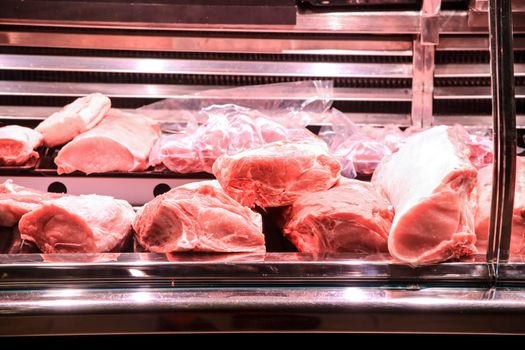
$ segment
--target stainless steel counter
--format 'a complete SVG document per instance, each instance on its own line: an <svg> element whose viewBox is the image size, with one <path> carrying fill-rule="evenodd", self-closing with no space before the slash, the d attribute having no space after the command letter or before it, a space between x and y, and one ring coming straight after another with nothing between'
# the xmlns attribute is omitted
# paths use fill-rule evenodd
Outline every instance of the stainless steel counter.
<svg viewBox="0 0 525 350"><path fill-rule="evenodd" d="M196 288L96 290L82 289L54 289L19 291L4 291L0 293L0 334L27 335L146 333L281 331L315 332L322 331L346 332L475 333L508 334L525 333L525 290L508 289L456 288L424 288L420 290L409 290L385 288L335 287L320 287L214 288Z"/></svg>

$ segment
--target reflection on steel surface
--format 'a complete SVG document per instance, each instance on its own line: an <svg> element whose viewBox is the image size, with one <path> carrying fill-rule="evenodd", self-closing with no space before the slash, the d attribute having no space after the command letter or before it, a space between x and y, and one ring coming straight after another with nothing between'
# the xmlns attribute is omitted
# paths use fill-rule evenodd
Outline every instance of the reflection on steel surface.
<svg viewBox="0 0 525 350"><path fill-rule="evenodd" d="M451 87L435 87L434 94L434 99L491 99L492 97L490 87L486 86L474 86L462 87L455 86ZM515 88L515 98L525 98L525 86L520 86Z"/></svg>
<svg viewBox="0 0 525 350"><path fill-rule="evenodd" d="M206 99L211 100L225 98L231 99L231 86L181 85L157 84L126 84L94 83L44 82L8 81L0 81L0 95L35 96L68 96L75 97L89 94L94 91L102 93L108 97L123 98L171 98L200 99L204 97L194 94L212 90L206 93ZM344 88L334 88L333 95L333 100L350 101L411 101L411 89L395 88ZM285 100L304 99L312 97L300 91L296 92L289 91L287 95L279 94L268 91L263 94L252 95L240 94L235 99L252 99L269 100L274 99ZM226 88L228 93L220 91Z"/></svg>
<svg viewBox="0 0 525 350"><path fill-rule="evenodd" d="M452 262L415 268L394 262L388 254L369 255L355 254L307 254L297 253L233 254L165 254L143 253L121 253L117 254L55 254L52 261L38 254L0 255L0 286L4 287L57 286L67 285L71 288L78 286L108 287L145 285L154 286L190 286L233 285L240 286L253 285L300 284L313 286L325 283L334 283L338 285L384 282L409 283L433 282L452 283L459 281L470 284L485 284L491 281L491 266L484 263L481 255L469 262ZM111 259L107 259L104 255L111 255Z"/></svg>
<svg viewBox="0 0 525 350"><path fill-rule="evenodd" d="M314 62L292 62L204 60L166 59L143 58L83 57L22 55L1 54L2 69L8 70L63 71L90 72L137 73L180 74L200 74L231 75L233 71L237 75L323 77L386 77L409 78L412 74L412 65L405 63L385 63L381 64L367 63L336 63Z"/></svg>
<svg viewBox="0 0 525 350"><path fill-rule="evenodd" d="M435 71L435 78L460 77L490 77L490 65L486 64L447 64L445 65L437 65ZM525 76L525 64L515 64L515 76Z"/></svg>
<svg viewBox="0 0 525 350"><path fill-rule="evenodd" d="M273 331L280 330L309 331L387 332L500 333L524 333L525 291L520 289L448 288L422 288L417 290L370 287L321 287L315 288L293 287L213 288L131 289L96 290L84 288L77 293L64 292L61 297L62 290L0 291L0 334L100 334L146 332L247 331Z"/></svg>
<svg viewBox="0 0 525 350"><path fill-rule="evenodd" d="M411 56L411 41L404 38L396 39L389 37L367 38L368 39L348 37L335 39L331 38L328 46L326 41L314 36L313 38L294 38L240 37L242 38L224 36L219 38L202 36L169 36L156 34L142 35L79 33L4 31L0 31L0 46L51 47L86 49L134 50L147 51L211 52L234 53L310 54L315 55L380 55Z"/></svg>

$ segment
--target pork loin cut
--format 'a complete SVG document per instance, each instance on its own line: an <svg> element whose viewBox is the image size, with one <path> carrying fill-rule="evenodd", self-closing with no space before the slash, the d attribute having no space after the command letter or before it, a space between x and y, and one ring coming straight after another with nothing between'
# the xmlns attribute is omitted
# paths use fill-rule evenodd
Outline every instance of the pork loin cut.
<svg viewBox="0 0 525 350"><path fill-rule="evenodd" d="M8 180L0 185L0 226L10 227L15 225L23 215L31 211L40 207L42 201L61 197L62 194L42 192L14 184L12 180Z"/></svg>
<svg viewBox="0 0 525 350"><path fill-rule="evenodd" d="M130 204L123 200L117 200L111 197L95 195L83 195L79 196L66 196L56 199L43 201L40 207L22 216L19 223L19 228L22 238L36 243L40 250L45 253L92 253L109 252L121 246L131 232L131 224L134 217L134 211Z"/></svg>
<svg viewBox="0 0 525 350"><path fill-rule="evenodd" d="M26 163L29 161L38 159L39 155L34 150L42 145L43 141L42 135L38 132L32 129L15 125L0 127L0 165L21 165Z"/></svg>
<svg viewBox="0 0 525 350"><path fill-rule="evenodd" d="M53 147L65 144L79 134L92 128L99 123L112 106L109 98L99 93L94 93L83 97L79 98L64 107L59 111L51 115L37 126L36 130L40 132L44 137L45 146Z"/></svg>
<svg viewBox="0 0 525 350"><path fill-rule="evenodd" d="M142 171L148 167L148 155L155 142L160 135L160 127L153 121L141 115L126 114L113 109L96 127L78 136L60 150L55 160L58 174L70 173L78 170L87 174L94 173L101 173L115 171Z"/></svg>
<svg viewBox="0 0 525 350"><path fill-rule="evenodd" d="M140 209L133 225L138 242L149 251L162 253L188 251L213 252L265 252L265 246L261 216L236 202L224 192L216 181L202 181L178 187L162 195L157 197Z"/></svg>
<svg viewBox="0 0 525 350"><path fill-rule="evenodd" d="M355 253L372 253L387 252L387 239L393 217L393 210L390 204L376 190L370 183L356 180L348 180L326 191L305 194L295 201L285 214L287 221L283 231L285 236L297 247L300 252L317 253L350 252Z"/></svg>
<svg viewBox="0 0 525 350"><path fill-rule="evenodd" d="M491 165L479 170L478 177L478 208L476 214L476 229L477 241L476 245L480 253L486 253L488 244L488 240L490 220L490 212L492 193L492 184L493 166ZM525 157L517 157L516 180L513 215L512 222L512 231L510 251L510 255L516 255L525 254Z"/></svg>
<svg viewBox="0 0 525 350"><path fill-rule="evenodd" d="M330 189L340 179L341 165L328 151L326 144L321 141L306 141L293 143L283 142L274 142L255 149L246 151L233 155L224 155L217 159L213 166L213 173L227 193L241 204L251 207L257 205L261 207L273 207L291 205L297 198L306 193Z"/></svg>
<svg viewBox="0 0 525 350"><path fill-rule="evenodd" d="M413 265L427 264L470 255L476 252L474 226L475 197L473 193L476 183L477 172L470 162L468 148L460 141L461 137L456 129L443 126L439 126L421 132L407 139L397 152L385 159L375 171L372 181L387 197L394 207L395 215L388 240L389 251L393 257Z"/></svg>

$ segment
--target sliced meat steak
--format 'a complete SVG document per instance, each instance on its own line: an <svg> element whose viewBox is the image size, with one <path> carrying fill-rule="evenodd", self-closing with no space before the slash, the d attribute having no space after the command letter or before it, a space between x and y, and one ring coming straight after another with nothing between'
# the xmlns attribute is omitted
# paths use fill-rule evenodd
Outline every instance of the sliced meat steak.
<svg viewBox="0 0 525 350"><path fill-rule="evenodd" d="M477 241L476 245L481 253L486 253L488 244L488 239L490 220L490 212L492 193L492 184L493 166L491 165L479 170L478 181L478 207L476 215L476 229ZM516 180L512 226L512 234L511 239L510 254L515 255L525 254L525 157L517 157Z"/></svg>
<svg viewBox="0 0 525 350"><path fill-rule="evenodd" d="M79 196L66 196L56 199L43 201L39 208L26 214L20 219L19 228L22 238L36 243L40 250L45 253L88 253L109 252L121 246L131 232L131 224L134 217L134 211L130 204L123 200L117 200L111 197L95 195L83 195Z"/></svg>
<svg viewBox="0 0 525 350"><path fill-rule="evenodd" d="M65 144L81 133L86 131L92 128L99 123L112 106L109 98L99 93L94 93L83 97L79 98L72 103L63 107L60 111L53 114L46 119L37 126L36 130L40 132L44 137L45 146L53 147Z"/></svg>
<svg viewBox="0 0 525 350"><path fill-rule="evenodd" d="M347 180L342 183L326 191L306 194L298 198L285 214L287 222L284 228L284 234L301 252L316 253L348 252L357 253L372 253L387 252L387 239L393 217L393 210L389 203L375 189L370 183L356 180Z"/></svg>
<svg viewBox="0 0 525 350"><path fill-rule="evenodd" d="M38 132L32 129L15 125L0 127L0 165L21 165L28 162L28 161L38 159L39 155L35 150L43 144L43 136Z"/></svg>
<svg viewBox="0 0 525 350"><path fill-rule="evenodd" d="M62 194L42 192L14 184L12 180L8 180L0 185L0 226L10 227L15 225L23 215L31 211L40 207L43 200L58 198L62 196Z"/></svg>
<svg viewBox="0 0 525 350"><path fill-rule="evenodd" d="M321 141L306 141L293 143L284 142L274 142L255 149L246 151L233 155L224 155L217 159L213 166L213 173L227 193L240 203L247 206L273 207L291 205L297 198L306 193L330 189L340 179L341 165L328 151L326 144Z"/></svg>
<svg viewBox="0 0 525 350"><path fill-rule="evenodd" d="M236 202L224 192L216 181L202 181L175 188L149 202L139 211L133 225L138 242L149 251L162 253L188 251L213 252L265 252L265 246L261 216Z"/></svg>
<svg viewBox="0 0 525 350"><path fill-rule="evenodd" d="M396 258L413 265L418 265L438 262L470 255L476 252L474 226L475 197L472 192L476 184L477 171L470 162L468 148L461 142L461 138L456 129L443 126L439 126L421 132L407 139L397 152L385 159L375 171L372 181L387 197L394 206L395 215L388 240L389 253Z"/></svg>
<svg viewBox="0 0 525 350"><path fill-rule="evenodd" d="M140 115L126 114L113 109L96 127L78 136L72 141L62 148L55 159L59 174L70 173L78 170L87 174L94 173L101 173L115 171L142 171L148 167L148 155L155 142L160 135L160 127L153 121L146 117Z"/></svg>

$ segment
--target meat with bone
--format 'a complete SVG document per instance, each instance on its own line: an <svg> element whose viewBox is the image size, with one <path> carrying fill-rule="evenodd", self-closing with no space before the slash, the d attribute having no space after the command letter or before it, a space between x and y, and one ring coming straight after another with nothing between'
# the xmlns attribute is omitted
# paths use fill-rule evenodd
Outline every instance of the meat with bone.
<svg viewBox="0 0 525 350"><path fill-rule="evenodd" d="M42 201L61 197L62 194L42 192L14 184L12 180L8 180L1 184L0 185L0 226L4 226L8 227L13 226L18 222L23 215L40 207Z"/></svg>
<svg viewBox="0 0 525 350"><path fill-rule="evenodd" d="M350 252L355 253L371 253L388 252L387 240L393 217L393 211L391 205L376 190L370 183L356 180L347 180L326 191L305 194L297 199L285 214L287 221L283 231L285 236L297 247L300 252L317 253Z"/></svg>
<svg viewBox="0 0 525 350"><path fill-rule="evenodd" d="M372 181L386 196L394 206L395 215L388 239L388 248L392 256L402 261L415 265L428 264L471 255L476 252L474 226L475 197L473 191L476 185L477 172L470 162L468 149L461 141L461 136L456 129L443 126L439 126L421 132L407 139L398 151L385 159L375 171Z"/></svg>
<svg viewBox="0 0 525 350"><path fill-rule="evenodd" d="M37 148L41 146L43 142L43 138L40 133L32 129L15 125L11 125L0 128L0 165L23 165L29 161L38 159L39 155L35 150Z"/></svg>
<svg viewBox="0 0 525 350"><path fill-rule="evenodd" d="M59 174L70 173L78 170L87 174L94 173L101 173L115 171L142 171L148 167L148 157L152 147L160 135L160 128L155 122L144 116L124 113L113 109L96 127L78 136L61 149L55 159Z"/></svg>
<svg viewBox="0 0 525 350"><path fill-rule="evenodd" d="M36 130L43 134L45 146L53 147L65 144L78 135L94 127L100 122L111 107L111 103L109 98L99 93L94 93L83 97L79 98L64 107L59 111L51 115L37 126Z"/></svg>
<svg viewBox="0 0 525 350"><path fill-rule="evenodd" d="M83 195L79 196L64 196L58 199L44 200L38 208L22 216L19 223L19 228L22 239L28 240L36 243L40 250L45 253L92 253L109 252L121 246L131 232L131 224L135 214L130 204L123 200L117 200L111 197L95 195Z"/></svg>
<svg viewBox="0 0 525 350"><path fill-rule="evenodd" d="M525 157L517 157L516 180L513 215L512 222L512 230L510 250L510 255L516 255L525 254ZM491 165L479 170L478 181L478 207L476 215L476 229L477 241L476 245L481 253L486 253L488 244L489 229L490 221L490 212L492 193L492 184L493 166Z"/></svg>
<svg viewBox="0 0 525 350"><path fill-rule="evenodd" d="M291 143L285 142L274 142L258 148L231 155L224 155L217 159L213 166L213 173L227 193L240 203L247 206L273 207L290 205L304 193L315 192L329 189L340 179L341 165L329 152L324 141L308 141Z"/></svg>
<svg viewBox="0 0 525 350"><path fill-rule="evenodd" d="M262 230L262 220L260 215L241 205L226 194L215 180L192 183L178 187L154 199L148 203L138 212L133 225L137 241L149 251L163 253L187 251L212 252L265 252L264 237Z"/></svg>

